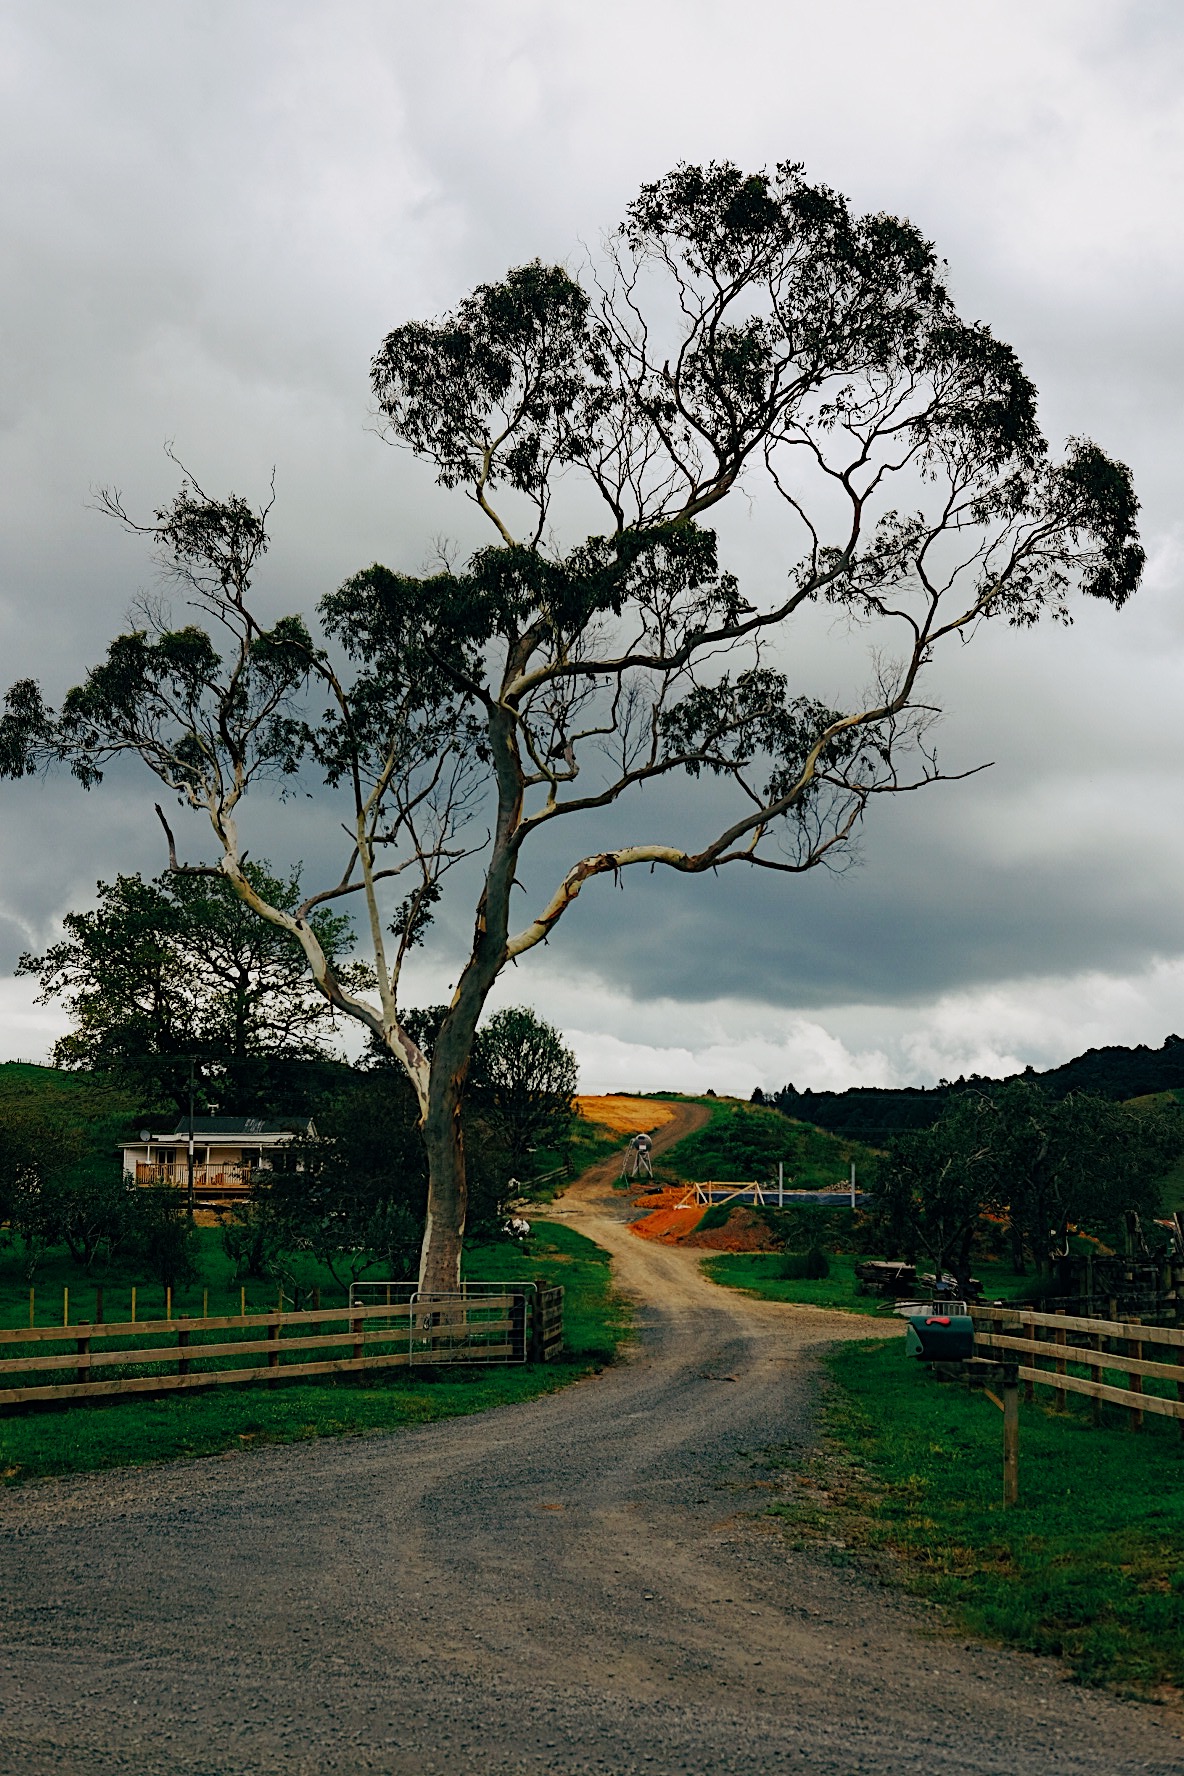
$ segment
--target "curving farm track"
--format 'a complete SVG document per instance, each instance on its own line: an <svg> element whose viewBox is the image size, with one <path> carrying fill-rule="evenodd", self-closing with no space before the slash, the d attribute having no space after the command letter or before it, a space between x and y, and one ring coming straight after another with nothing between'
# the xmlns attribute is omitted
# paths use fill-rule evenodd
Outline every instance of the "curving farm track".
<svg viewBox="0 0 1184 1776"><path fill-rule="evenodd" d="M1179 1772L1184 1760L1172 1715L1069 1686L1054 1666L939 1636L916 1607L815 1553L793 1553L760 1516L758 1451L811 1438L819 1343L867 1330L844 1316L757 1303L704 1283L693 1255L629 1236L608 1163L567 1194L560 1210L614 1252L621 1286L637 1299L640 1340L633 1359L601 1377L524 1406L409 1431L43 1485L0 1498L0 1603L3 1607L2 1776L316 1776L373 1769L399 1776L689 1772L693 1776L926 1772L926 1776L1119 1776L1132 1771ZM690 1127L688 1107L657 1139L660 1148Z"/></svg>

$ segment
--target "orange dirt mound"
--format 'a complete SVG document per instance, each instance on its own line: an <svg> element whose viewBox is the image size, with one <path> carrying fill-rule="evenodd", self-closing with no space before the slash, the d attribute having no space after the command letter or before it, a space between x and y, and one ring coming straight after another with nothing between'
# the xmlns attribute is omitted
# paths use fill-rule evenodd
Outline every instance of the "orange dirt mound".
<svg viewBox="0 0 1184 1776"><path fill-rule="evenodd" d="M703 1212L702 1207L697 1204L684 1208L674 1207L656 1210L641 1220L631 1224L631 1230L640 1237L674 1243L680 1243L692 1232Z"/></svg>
<svg viewBox="0 0 1184 1776"><path fill-rule="evenodd" d="M730 1211L726 1224L700 1232L690 1231L681 1243L691 1246L729 1252L767 1252L781 1249L762 1219L748 1207L738 1206Z"/></svg>
<svg viewBox="0 0 1184 1776"><path fill-rule="evenodd" d="M658 1192L646 1195L637 1206L643 1207L646 1212L642 1219L630 1223L630 1231L643 1238L675 1243L692 1230L704 1212L702 1206L693 1203L686 1207L680 1207L687 1193L685 1185L669 1186Z"/></svg>
<svg viewBox="0 0 1184 1776"><path fill-rule="evenodd" d="M629 1097L611 1096L578 1096L575 1101L579 1114L588 1120L619 1133L651 1132L674 1119L674 1107L669 1104Z"/></svg>
<svg viewBox="0 0 1184 1776"><path fill-rule="evenodd" d="M695 1231L706 1210L700 1203L679 1207L686 1189L678 1186L650 1199L655 1206L644 1218L631 1224L631 1231L643 1238L709 1250L733 1252L760 1252L780 1249L763 1220L749 1208L739 1205L732 1209L725 1224L701 1232Z"/></svg>

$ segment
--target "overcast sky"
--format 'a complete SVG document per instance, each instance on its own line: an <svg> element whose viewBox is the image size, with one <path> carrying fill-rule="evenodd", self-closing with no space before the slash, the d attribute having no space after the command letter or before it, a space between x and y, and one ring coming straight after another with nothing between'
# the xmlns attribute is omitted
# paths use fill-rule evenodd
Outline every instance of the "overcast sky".
<svg viewBox="0 0 1184 1776"><path fill-rule="evenodd" d="M386 330L447 309L474 284L534 256L576 267L639 187L684 159L728 158L753 168L791 157L865 209L905 214L938 244L959 306L1012 343L1038 387L1048 436L1087 433L1134 469L1149 560L1145 586L1125 612L1091 606L1070 630L991 631L941 664L930 687L946 707L942 759L991 771L875 811L848 875L594 884L554 942L511 975L501 999L530 1001L564 1028L580 1054L584 1089L912 1082L1056 1061L1100 1041L1158 1042L1184 1025L1181 511L1184 15L1178 0L829 0L507 0L312 4L303 0L8 0L0 5L0 295L5 359L0 394L0 677L39 675L54 698L92 662L152 575L141 548L88 508L94 486L114 482L145 513L175 490L166 438L211 488L262 495L274 464L277 488L267 592L281 609L303 609L371 559L418 571L439 533L470 539L469 519L417 466L376 439L368 415L367 363ZM7 972L117 870L162 868L151 783L129 771L89 797L67 781L0 786L0 1056L42 1057L63 1020ZM320 858L313 808L291 823L262 809L255 853ZM435 999L453 978L444 954L417 962L413 995ZM729 537L744 572L760 579L762 541L737 521Z"/></svg>

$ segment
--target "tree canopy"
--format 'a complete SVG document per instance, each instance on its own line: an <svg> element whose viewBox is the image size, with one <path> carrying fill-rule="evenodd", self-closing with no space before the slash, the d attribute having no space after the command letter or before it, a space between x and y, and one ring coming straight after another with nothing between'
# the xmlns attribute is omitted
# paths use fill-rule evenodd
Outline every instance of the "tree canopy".
<svg viewBox="0 0 1184 1776"><path fill-rule="evenodd" d="M133 874L98 884L98 903L94 910L65 916L65 936L41 955L23 954L17 971L38 979L41 1001L62 1000L75 1027L55 1044L52 1058L57 1066L103 1072L111 1069L138 1082L147 1099L170 1098L181 1108L187 1104L190 1060L197 1064L201 1092L227 1113L279 1110L286 1094L285 1063L322 1057L336 1021L332 1005L312 984L302 950L285 930L256 916L221 875L166 873L152 882ZM350 918L325 906L310 917L318 942L338 970L348 974L353 931ZM291 910L301 899L298 870L278 878L265 863L246 862L244 872L256 891L274 906Z"/></svg>
<svg viewBox="0 0 1184 1776"><path fill-rule="evenodd" d="M896 1136L879 1171L874 1212L880 1238L907 1256L925 1252L940 1273L948 1267L963 1283L969 1273L972 1244L985 1214L1007 1224L1017 1269L1030 1260L1042 1267L1072 1227L1113 1243L1121 1240L1125 1215L1132 1211L1149 1218L1159 1212L1159 1181L1184 1144L1179 1108L1173 1103L1122 1104L1082 1092L1055 1099L1030 1080L1017 1079L986 1090L970 1088L951 1096L934 1125Z"/></svg>
<svg viewBox="0 0 1184 1776"><path fill-rule="evenodd" d="M569 1138L578 1079L576 1056L565 1044L558 1030L528 1007L507 1007L493 1014L477 1031L470 1074L470 1090L474 1103L495 1126L507 1148L510 1164L520 1171L529 1168L529 1153L537 1147L565 1146Z"/></svg>
<svg viewBox="0 0 1184 1776"><path fill-rule="evenodd" d="M110 760L131 752L212 835L215 867L255 913L300 942L317 987L400 1060L417 1095L430 1175L422 1264L425 1286L455 1287L467 1204L460 1112L478 1019L502 968L551 936L588 882L639 868L697 875L736 863L793 876L840 856L870 802L940 779L927 670L941 644L972 637L985 621L1067 620L1075 591L1120 607L1137 587L1143 560L1130 473L1084 438L1054 457L1037 425L1035 391L1010 347L956 311L933 247L907 220L860 214L792 162L752 174L723 163L681 167L643 188L586 278L536 261L476 289L445 317L396 325L376 351L370 385L383 425L489 520L490 544L424 573L372 563L322 599L317 617L267 617L252 584L267 549L270 506L208 494L192 474L152 522L136 524L116 491L106 509L149 537L192 608L188 622L149 609L54 711L29 680L12 686L0 726L0 766L17 776L57 757L93 786ZM243 865L247 797L317 777L340 800L329 817L344 833L340 873L288 909L261 894ZM478 873L472 934L456 959L454 995L429 1060L400 1017L402 968L451 888L463 893ZM776 514L778 571L745 589L722 559L711 515L739 488ZM657 805L639 792L685 776L717 780L676 843L665 828L589 847L584 816L630 801L630 831ZM847 685L820 694L788 671L797 625L819 607L845 618L853 641ZM376 989L354 990L317 937L314 910L355 894L364 904ZM533 839L572 827L566 866L512 919L511 898Z"/></svg>

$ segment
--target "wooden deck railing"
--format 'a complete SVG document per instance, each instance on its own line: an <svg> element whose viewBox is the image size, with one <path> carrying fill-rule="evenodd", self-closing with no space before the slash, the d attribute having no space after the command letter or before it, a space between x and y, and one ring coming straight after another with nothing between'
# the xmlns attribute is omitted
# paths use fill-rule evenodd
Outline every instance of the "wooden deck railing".
<svg viewBox="0 0 1184 1776"><path fill-rule="evenodd" d="M226 1163L194 1164L194 1190L200 1194L214 1194L228 1196L248 1196L254 1169L250 1164ZM177 1164L150 1164L138 1162L135 1169L135 1182L142 1187L169 1187L185 1189L188 1183L188 1164L183 1160Z"/></svg>
<svg viewBox="0 0 1184 1776"><path fill-rule="evenodd" d="M389 1368L449 1364L503 1364L546 1359L562 1347L562 1289L547 1289L531 1314L524 1293L426 1297L404 1304L268 1313L0 1330L0 1406L172 1391L263 1380L273 1382Z"/></svg>

